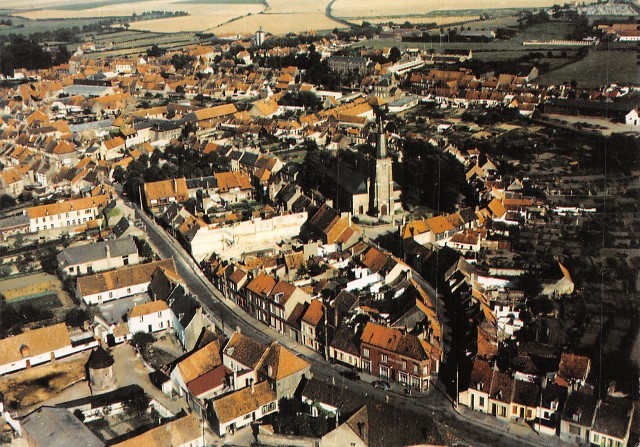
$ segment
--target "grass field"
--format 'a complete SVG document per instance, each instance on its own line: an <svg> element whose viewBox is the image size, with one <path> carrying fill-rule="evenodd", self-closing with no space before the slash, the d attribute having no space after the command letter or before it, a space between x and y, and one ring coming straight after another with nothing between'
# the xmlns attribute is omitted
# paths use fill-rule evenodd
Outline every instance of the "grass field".
<svg viewBox="0 0 640 447"><path fill-rule="evenodd" d="M350 19L371 17L424 14L438 10L488 9L511 8L522 8L550 6L558 2L551 0L446 0L442 1L424 0L405 0L401 2L392 2L381 0L336 0L333 5L332 12L337 17L342 17Z"/></svg>
<svg viewBox="0 0 640 447"><path fill-rule="evenodd" d="M0 35L18 34L22 35L26 35L39 32L53 31L62 28L68 28L72 26L76 26L81 27L85 25L94 24L100 20L95 18L73 20L73 22L64 19L44 20L29 20L19 17L5 15L1 15L0 18L5 19L11 19L14 25L10 26L0 26Z"/></svg>
<svg viewBox="0 0 640 447"><path fill-rule="evenodd" d="M426 15L424 16L404 16L382 17L370 18L362 19L362 21L366 21L372 23L386 23L390 22L399 23L403 23L407 21L413 24L430 23L435 23L438 25L445 25L453 23L469 22L470 21L477 20L480 16L471 16L467 15L463 16L436 16ZM359 24L361 20L354 20L355 23Z"/></svg>
<svg viewBox="0 0 640 447"><path fill-rule="evenodd" d="M552 71L539 77L536 82L543 85L558 84L575 80L579 87L595 87L604 85L609 83L638 84L640 79L640 69L635 63L635 52L629 51L609 51L592 49L586 57L581 60Z"/></svg>

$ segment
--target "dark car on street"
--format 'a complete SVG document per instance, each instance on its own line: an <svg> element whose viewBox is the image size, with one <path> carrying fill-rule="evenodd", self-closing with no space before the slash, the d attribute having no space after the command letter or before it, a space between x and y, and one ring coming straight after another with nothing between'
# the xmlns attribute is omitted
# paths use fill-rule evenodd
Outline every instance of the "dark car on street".
<svg viewBox="0 0 640 447"><path fill-rule="evenodd" d="M350 380L356 381L360 380L360 377L358 373L354 371L349 370L340 372L340 373L341 376Z"/></svg>
<svg viewBox="0 0 640 447"><path fill-rule="evenodd" d="M388 382L380 380L373 382L374 387L381 389L386 391L390 389L390 385Z"/></svg>

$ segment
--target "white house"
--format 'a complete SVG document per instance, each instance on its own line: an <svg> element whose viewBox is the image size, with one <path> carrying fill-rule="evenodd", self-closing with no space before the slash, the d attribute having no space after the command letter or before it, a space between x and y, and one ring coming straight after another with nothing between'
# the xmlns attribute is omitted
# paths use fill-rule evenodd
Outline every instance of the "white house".
<svg viewBox="0 0 640 447"><path fill-rule="evenodd" d="M640 114L637 108L636 108L632 110L625 116L625 121L626 125L631 127L634 128L640 128Z"/></svg>
<svg viewBox="0 0 640 447"><path fill-rule="evenodd" d="M129 312L128 319L128 326L131 334L138 332L152 333L171 328L173 319L171 310L166 302L159 300L137 305Z"/></svg>
<svg viewBox="0 0 640 447"><path fill-rule="evenodd" d="M26 214L29 218L31 232L36 233L42 230L65 228L84 225L89 221L100 218L101 211L108 201L107 195L99 195L101 196L87 197L51 204L32 207L25 210Z"/></svg>
<svg viewBox="0 0 640 447"><path fill-rule="evenodd" d="M124 238L92 243L86 243L67 247L58 254L57 259L60 266L65 274L73 276L89 273L98 272L130 265L138 264L140 260L136 245L133 238Z"/></svg>
<svg viewBox="0 0 640 447"><path fill-rule="evenodd" d="M172 257L164 260L125 267L114 270L81 277L77 279L76 293L87 305L100 304L104 302L147 292L147 291L153 272L159 267L167 268L175 272L175 265Z"/></svg>
<svg viewBox="0 0 640 447"><path fill-rule="evenodd" d="M89 335L83 334L81 338L76 337L72 340L65 324L61 323L56 325L41 328L28 331L21 334L0 340L0 375L16 371L71 355L86 349L91 349L97 345L97 341Z"/></svg>
<svg viewBox="0 0 640 447"><path fill-rule="evenodd" d="M223 396L211 402L212 411L214 418L213 425L219 435L222 436L231 433L260 419L267 415L278 411L278 401L275 393L268 382L264 381Z"/></svg>

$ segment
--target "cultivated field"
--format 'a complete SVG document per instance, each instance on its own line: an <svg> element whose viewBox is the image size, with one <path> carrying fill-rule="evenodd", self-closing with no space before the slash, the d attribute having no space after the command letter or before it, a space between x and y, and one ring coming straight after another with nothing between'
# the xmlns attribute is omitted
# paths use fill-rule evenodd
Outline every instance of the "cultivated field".
<svg viewBox="0 0 640 447"><path fill-rule="evenodd" d="M81 4L75 4L67 10L62 7L50 7L43 9L18 11L14 15L32 19L44 19L65 18L70 19L96 17L115 17L130 16L134 13L140 15L145 12L154 11L186 11L191 17L189 19L209 17L213 20L219 15L236 16L260 12L265 6L254 3L242 3L232 2L227 4L216 1L206 2L202 0L195 2L179 2L175 0L154 0L152 1L143 1L116 3L107 3L100 5L93 2L86 4L87 8L80 8ZM167 20L173 20L181 18L177 17ZM142 22L135 22L131 25L138 24Z"/></svg>
<svg viewBox="0 0 640 447"><path fill-rule="evenodd" d="M381 0L336 0L332 7L332 13L337 17L350 19L373 17L387 17L421 15L434 11L476 9L518 8L550 6L558 2L552 0L447 0L443 1L423 0L405 0L401 2L392 2Z"/></svg>
<svg viewBox="0 0 640 447"><path fill-rule="evenodd" d="M324 30L330 30L336 28L345 28L342 24L332 20L322 14L286 13L288 14L259 14L246 17L237 20L208 30L220 36L239 34L252 34L262 26L266 32L277 34L285 34L289 32L296 33L313 30L317 31Z"/></svg>
<svg viewBox="0 0 640 447"><path fill-rule="evenodd" d="M301 0L297 1L285 0L268 0L268 6L262 14L247 16L223 25L208 29L218 35L252 34L262 25L265 31L275 34L284 34L290 32L302 32L312 30L328 30L345 26L329 18L325 14L328 0L317 1L313 0Z"/></svg>
<svg viewBox="0 0 640 447"><path fill-rule="evenodd" d="M226 23L232 20L251 13L257 13L262 9L262 5L237 5L226 5L219 10L213 10L214 7L208 5L206 13L194 14L186 16L149 20L134 22L130 24L130 28L143 31L160 32L178 32L182 31L195 32L204 31Z"/></svg>

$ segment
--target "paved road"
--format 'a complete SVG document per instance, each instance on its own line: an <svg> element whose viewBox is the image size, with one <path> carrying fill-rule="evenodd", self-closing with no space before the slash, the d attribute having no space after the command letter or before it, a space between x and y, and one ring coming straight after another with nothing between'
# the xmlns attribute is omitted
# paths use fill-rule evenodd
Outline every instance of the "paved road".
<svg viewBox="0 0 640 447"><path fill-rule="evenodd" d="M232 302L225 299L219 291L207 280L191 258L182 247L148 216L136 208L136 215L145 222L149 242L161 258L173 257L179 273L192 293L198 299L206 313L218 327L224 327L224 332L228 337L239 327L243 333L263 343L267 344L275 340L294 351L299 356L310 362L314 378L348 388L352 390L380 401L385 401L395 406L408 409L432 416L458 434L461 440L475 446L548 446L552 445L542 437L541 442L531 442L506 432L487 427L456 412L448 398L435 387L426 397L411 397L393 392L387 392L373 387L365 381L354 382L343 378L339 373L341 368L327 362L317 353L295 342L252 318Z"/></svg>

